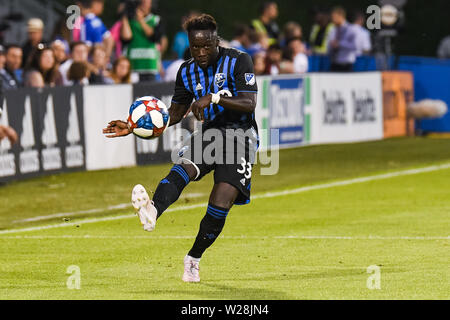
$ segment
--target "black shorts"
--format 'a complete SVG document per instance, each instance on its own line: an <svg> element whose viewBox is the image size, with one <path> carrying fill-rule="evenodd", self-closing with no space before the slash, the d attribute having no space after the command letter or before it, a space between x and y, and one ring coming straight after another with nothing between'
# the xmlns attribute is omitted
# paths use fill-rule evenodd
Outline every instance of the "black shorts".
<svg viewBox="0 0 450 320"><path fill-rule="evenodd" d="M225 182L233 186L239 190L239 194L235 201L235 204L242 205L250 202L251 179L253 165L255 161L256 153L259 144L257 132L252 126L249 130L239 129L212 128L194 132L178 149L177 159L176 163L189 163L193 165L198 172L193 181L199 181L205 175L214 170L214 183Z"/></svg>

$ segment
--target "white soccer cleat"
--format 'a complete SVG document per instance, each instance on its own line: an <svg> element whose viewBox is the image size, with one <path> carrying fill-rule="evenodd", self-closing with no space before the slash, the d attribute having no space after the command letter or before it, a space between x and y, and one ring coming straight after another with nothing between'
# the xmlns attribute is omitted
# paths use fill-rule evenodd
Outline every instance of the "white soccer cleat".
<svg viewBox="0 0 450 320"><path fill-rule="evenodd" d="M187 255L186 255L184 259L184 273L182 279L185 282L200 282L199 269L199 261Z"/></svg>
<svg viewBox="0 0 450 320"><path fill-rule="evenodd" d="M133 188L131 200L132 200L132 204L136 211L137 215L138 215L142 225L144 226L144 230L150 232L154 230L156 224L157 216L157 211L149 197L145 189L142 185L138 184Z"/></svg>

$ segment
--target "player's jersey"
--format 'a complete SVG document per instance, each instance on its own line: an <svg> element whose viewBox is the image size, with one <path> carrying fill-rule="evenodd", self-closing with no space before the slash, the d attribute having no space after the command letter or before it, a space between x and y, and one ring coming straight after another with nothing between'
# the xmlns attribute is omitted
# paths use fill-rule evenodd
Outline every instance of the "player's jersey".
<svg viewBox="0 0 450 320"><path fill-rule="evenodd" d="M257 87L252 60L249 55L236 49L219 47L219 54L215 63L204 70L192 59L183 63L178 71L174 96L172 102L184 105L189 105L194 99L198 100L201 97L211 93L217 93L223 90L228 90L233 96L237 96L239 92L252 92L257 93ZM224 109L221 105L212 104L204 110L205 125L210 127L225 128L240 128L247 129L253 126L257 130L254 113L243 113L231 110Z"/></svg>

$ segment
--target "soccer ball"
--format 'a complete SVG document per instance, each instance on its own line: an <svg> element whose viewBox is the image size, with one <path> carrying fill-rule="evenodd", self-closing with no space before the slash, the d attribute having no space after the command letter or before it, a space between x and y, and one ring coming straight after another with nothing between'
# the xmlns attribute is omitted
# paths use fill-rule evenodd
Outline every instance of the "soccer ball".
<svg viewBox="0 0 450 320"><path fill-rule="evenodd" d="M150 139L158 137L162 134L168 125L170 120L169 112L165 104L160 100L152 96L146 96L137 99L131 106L129 110L128 125L134 134L139 137L145 139Z"/></svg>

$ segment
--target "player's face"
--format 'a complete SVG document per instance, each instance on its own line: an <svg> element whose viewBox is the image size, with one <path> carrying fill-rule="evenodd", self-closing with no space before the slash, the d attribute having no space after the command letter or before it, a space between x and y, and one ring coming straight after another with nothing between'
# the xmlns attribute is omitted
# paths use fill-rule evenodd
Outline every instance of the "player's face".
<svg viewBox="0 0 450 320"><path fill-rule="evenodd" d="M217 57L218 53L218 47L219 41L216 33L209 30L201 30L197 31L193 30L189 35L190 47L191 55L201 68L207 68L208 66L213 64Z"/></svg>

